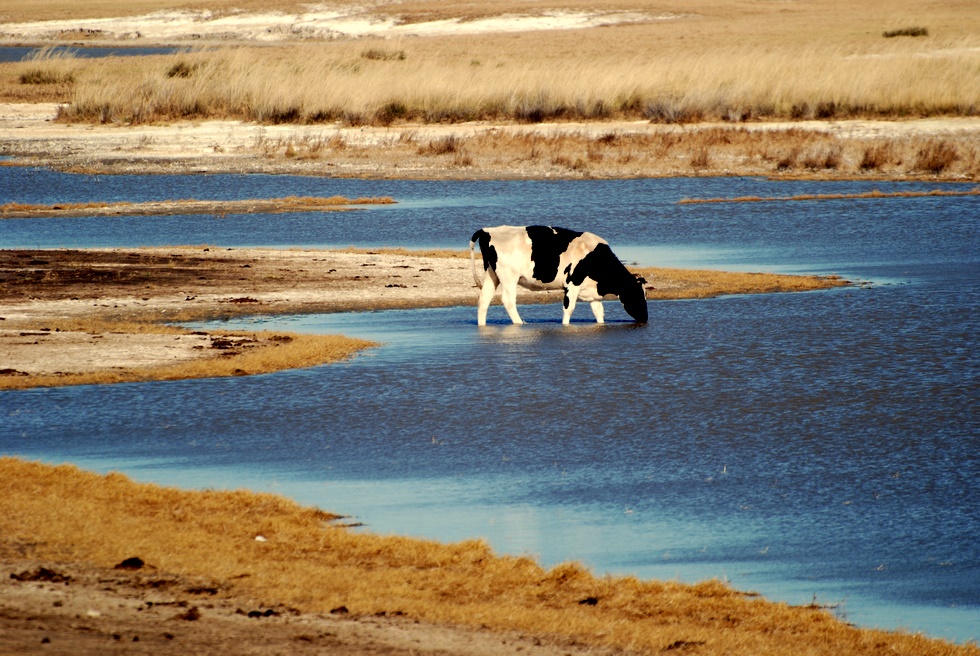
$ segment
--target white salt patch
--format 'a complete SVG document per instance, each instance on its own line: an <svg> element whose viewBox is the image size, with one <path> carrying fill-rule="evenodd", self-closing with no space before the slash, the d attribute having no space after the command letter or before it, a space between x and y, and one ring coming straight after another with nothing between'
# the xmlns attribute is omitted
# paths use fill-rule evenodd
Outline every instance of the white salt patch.
<svg viewBox="0 0 980 656"><path fill-rule="evenodd" d="M257 14L236 13L216 15L209 11L184 11L158 12L135 17L129 17L12 23L0 25L0 40L47 40L66 32L89 31L108 39L145 39L149 41L175 41L230 38L267 41L294 38L325 38L373 36L419 36L575 29L680 18L676 14L653 15L631 12L592 13L584 12L551 12L536 16L507 15L475 20L450 19L420 23L400 24L393 20L377 18L358 10L347 12L319 10L298 14L271 13Z"/></svg>

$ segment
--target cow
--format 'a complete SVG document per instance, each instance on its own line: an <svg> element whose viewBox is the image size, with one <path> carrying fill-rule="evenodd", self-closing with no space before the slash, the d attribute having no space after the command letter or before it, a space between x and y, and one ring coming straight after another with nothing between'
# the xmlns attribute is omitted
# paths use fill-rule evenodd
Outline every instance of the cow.
<svg viewBox="0 0 980 656"><path fill-rule="evenodd" d="M589 302L597 323L604 324L604 310L601 299L606 296L618 296L627 313L637 322L647 323L648 314L643 281L632 274L614 254L605 240L592 233L547 226L499 226L482 228L474 233L470 242L470 257L476 285L481 288L478 307L478 325L485 326L488 307L499 285L502 303L513 323L523 324L516 307L517 285L533 290L562 289L564 293L562 323L568 325L577 300ZM485 275L481 282L476 266L474 248L477 242L482 253Z"/></svg>

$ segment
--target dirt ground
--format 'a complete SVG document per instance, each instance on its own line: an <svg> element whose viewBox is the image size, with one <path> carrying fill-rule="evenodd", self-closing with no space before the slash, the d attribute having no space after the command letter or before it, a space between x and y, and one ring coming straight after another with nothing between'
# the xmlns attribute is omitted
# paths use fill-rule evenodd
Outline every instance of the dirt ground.
<svg viewBox="0 0 980 656"><path fill-rule="evenodd" d="M581 647L554 637L536 637L424 624L396 615L353 617L342 607L325 614L301 613L287 607L265 607L250 599L230 598L212 583L157 571L150 563L139 567L98 568L79 563L40 563L16 557L0 558L0 654L46 654L70 656L89 654L142 654L185 656L189 654L262 655L342 654L346 656L378 656L467 654L474 656L494 656L519 653L534 656L609 654L614 652Z"/></svg>
<svg viewBox="0 0 980 656"><path fill-rule="evenodd" d="M155 322L265 314L281 314L474 304L476 293L469 259L386 253L259 249L229 249L205 246L134 249L50 250L0 250L0 375L35 375L140 366L213 356L208 335L166 335L61 329L72 321L96 319L108 322Z"/></svg>

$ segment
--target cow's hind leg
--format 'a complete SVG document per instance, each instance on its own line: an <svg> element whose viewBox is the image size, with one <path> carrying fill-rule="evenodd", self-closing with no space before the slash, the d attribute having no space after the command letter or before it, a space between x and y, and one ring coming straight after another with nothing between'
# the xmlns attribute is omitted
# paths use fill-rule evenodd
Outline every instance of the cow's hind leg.
<svg viewBox="0 0 980 656"><path fill-rule="evenodd" d="M492 271L488 270L483 282L479 298L478 307L478 325L482 326L486 325L486 319L489 307L496 289L498 282L495 275L493 275Z"/></svg>
<svg viewBox="0 0 980 656"><path fill-rule="evenodd" d="M509 280L501 280L501 295L502 303L510 318L514 324L524 324L518 312L516 300L517 292L517 282Z"/></svg>

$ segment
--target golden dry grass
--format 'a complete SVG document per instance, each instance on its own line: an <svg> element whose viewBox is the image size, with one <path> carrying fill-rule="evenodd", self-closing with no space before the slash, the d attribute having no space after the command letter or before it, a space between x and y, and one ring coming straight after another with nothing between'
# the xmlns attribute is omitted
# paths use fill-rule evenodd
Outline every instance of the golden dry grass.
<svg viewBox="0 0 980 656"><path fill-rule="evenodd" d="M106 213L140 215L158 215L184 213L192 214L205 213L283 213L292 212L335 211L354 206L384 204L395 204L395 200L389 197L364 197L352 199L341 196L323 197L299 196L289 196L280 198L237 200L236 201L183 199L168 201L128 202L124 201L112 202L61 203L48 205L13 202L0 205L0 218L12 218L46 216L76 216Z"/></svg>
<svg viewBox="0 0 980 656"><path fill-rule="evenodd" d="M867 192L823 194L800 194L792 196L774 197L745 196L728 198L721 197L715 198L689 198L681 199L677 204L705 204L755 202L803 201L824 200L861 199L905 198L926 197L955 197L980 195L980 187L967 190L950 190L938 189L926 191L915 191L883 192L879 190L874 190Z"/></svg>
<svg viewBox="0 0 980 656"><path fill-rule="evenodd" d="M777 5L754 0L736 4L705 0L664 2L655 9L637 0L614 3L563 2L441 3L426 0L378 7L376 15L393 15L408 22L461 16L470 18L511 13L539 14L549 10L631 10L670 16L669 20L586 30L433 37L395 41L343 41L263 47L235 47L140 60L50 61L54 77L72 76L72 105L63 115L70 120L135 123L186 118L233 117L256 121L378 123L407 120L436 122L475 119L517 120L641 118L667 122L761 118L836 118L859 116L975 115L980 107L980 90L975 82L980 61L980 19L971 2L929 4L875 0L865 3L828 2L817 5ZM11 82L42 62L9 65L2 95L24 92ZM885 39L882 31L918 24L928 28L928 37ZM23 18L31 10L18 2L6 15ZM104 15L113 4L87 6L83 13ZM137 6L115 1L118 14L129 14ZM267 11L271 3L257 0L242 7ZM398 51L399 57L368 57L366 52ZM180 4L222 10L223 2ZM35 16L57 13L52 4L35 10Z"/></svg>
<svg viewBox="0 0 980 656"><path fill-rule="evenodd" d="M798 127L760 128L759 124L684 126L663 125L652 129L635 130L621 123L603 130L602 122L550 131L522 125L502 129L462 130L460 134L429 135L413 127L402 127L381 144L355 142L338 133L261 140L254 148L273 165L284 162L345 162L352 165L367 159L404 176L431 169L446 174L512 177L517 170L533 176L555 175L598 178L667 175L767 174L794 177L939 177L956 180L980 179L980 137L975 133L940 136L912 135L884 139L870 131L865 135L845 135Z"/></svg>
<svg viewBox="0 0 980 656"><path fill-rule="evenodd" d="M646 291L647 298L653 300L688 299L701 299L730 294L774 293L811 291L851 285L850 282L837 276L788 275L776 273L734 272L650 267L646 268L631 268L633 272L643 276L652 287Z"/></svg>
<svg viewBox="0 0 980 656"><path fill-rule="evenodd" d="M819 655L846 656L851 654L980 655L976 645L959 646L915 635L853 628L817 607L790 607L738 592L716 580L693 585L596 576L573 562L546 569L526 557L498 557L479 539L446 545L424 540L356 533L329 523L336 515L301 506L278 496L240 491L186 491L132 482L122 474L94 475L70 466L52 466L0 457L0 538L7 548L27 550L31 557L47 560L77 560L108 567L135 555L162 571L211 580L223 595L247 598L263 605L283 604L306 612L324 612L343 605L354 615L400 612L419 620L568 637L587 645L610 646L645 653L696 646L698 654Z"/></svg>
<svg viewBox="0 0 980 656"><path fill-rule="evenodd" d="M659 122L684 123L711 120L834 118L885 116L975 115L980 103L980 91L973 82L980 57L980 40L966 39L925 46L885 43L861 52L804 47L771 50L768 46L742 46L736 49L623 56L587 54L552 57L525 52L500 54L498 42L467 50L468 56L450 55L427 40L405 47L405 60L363 58L364 46L349 43L284 46L275 50L233 47L142 60L136 64L78 62L71 104L60 114L64 120L140 123L188 118L230 117L259 122L381 124L403 121L436 122L478 120L512 120L532 123L549 120L647 119Z"/></svg>

